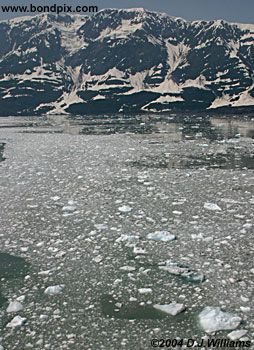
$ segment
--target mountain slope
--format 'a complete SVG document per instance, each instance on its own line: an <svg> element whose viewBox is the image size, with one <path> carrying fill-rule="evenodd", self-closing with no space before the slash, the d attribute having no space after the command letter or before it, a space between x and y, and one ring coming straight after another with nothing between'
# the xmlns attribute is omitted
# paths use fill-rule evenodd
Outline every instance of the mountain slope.
<svg viewBox="0 0 254 350"><path fill-rule="evenodd" d="M123 109L130 112L145 111L192 110L200 110L224 107L248 107L254 105L254 25L231 24L223 21L202 21L188 22L182 19L141 9L123 10L108 9L102 11L91 17L79 16L41 15L0 22L0 35L2 39L2 45L0 49L0 105L1 115L26 115L48 113L72 113L76 114L99 113L115 113Z"/></svg>

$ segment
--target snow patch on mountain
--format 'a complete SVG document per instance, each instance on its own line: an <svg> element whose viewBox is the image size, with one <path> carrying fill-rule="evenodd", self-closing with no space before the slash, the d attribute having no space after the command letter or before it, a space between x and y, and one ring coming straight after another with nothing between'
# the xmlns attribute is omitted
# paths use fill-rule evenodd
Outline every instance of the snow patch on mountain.
<svg viewBox="0 0 254 350"><path fill-rule="evenodd" d="M231 24L222 20L214 21L198 21L188 22L183 19L141 9L113 10L107 9L99 12L92 17L44 14L37 16L14 19L0 22L0 33L2 40L0 51L0 107L3 114L8 115L15 105L17 114L42 113L88 113L88 111L110 113L119 111L124 105L133 111L157 111L181 109L212 109L222 107L246 107L254 105L254 61L253 57L254 43L254 25L240 24Z"/></svg>

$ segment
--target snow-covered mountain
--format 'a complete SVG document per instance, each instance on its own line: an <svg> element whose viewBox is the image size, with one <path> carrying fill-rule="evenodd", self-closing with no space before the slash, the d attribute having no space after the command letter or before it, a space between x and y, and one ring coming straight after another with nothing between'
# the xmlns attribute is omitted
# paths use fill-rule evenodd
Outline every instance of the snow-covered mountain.
<svg viewBox="0 0 254 350"><path fill-rule="evenodd" d="M254 107L254 25L234 24L221 21L198 21L190 22L164 14L138 9L124 10L106 9L90 17L83 16L55 15L45 14L33 17L24 17L0 22L0 115L26 115L48 113L70 113L74 114L115 113L123 109L130 112L181 110L201 110L228 107L238 109Z"/></svg>

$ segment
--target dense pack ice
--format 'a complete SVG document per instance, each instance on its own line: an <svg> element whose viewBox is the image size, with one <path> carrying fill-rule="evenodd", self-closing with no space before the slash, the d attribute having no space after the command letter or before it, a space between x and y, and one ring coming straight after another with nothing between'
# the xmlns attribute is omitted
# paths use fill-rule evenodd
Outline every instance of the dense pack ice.
<svg viewBox="0 0 254 350"><path fill-rule="evenodd" d="M26 349L135 349L139 343L146 347L151 338L202 338L216 328L222 329L211 337L230 339L252 338L254 273L253 252L253 164L254 143L252 138L254 122L223 118L192 118L168 121L172 116L162 117L135 117L135 124L154 119L153 125L164 132L117 134L80 134L83 128L103 122L106 128L116 122L115 118L108 117L98 122L98 117L72 119L61 116L40 119L8 118L0 119L0 143L5 143L3 156L6 160L0 160L0 211L1 215L0 236L1 245L0 258L0 326L3 350ZM25 308L14 313L7 312L9 302L20 302ZM174 316L162 311L180 310L174 303L186 306L186 311ZM223 210L206 210L204 203L214 203ZM128 212L118 211L123 205L133 209ZM127 118L117 118L117 124L122 121L134 123ZM73 211L63 210L65 206L74 206ZM171 234L176 236L177 240L167 241ZM156 239L148 239L148 234L156 234ZM14 316L25 318L26 322L18 318L12 323ZM20 123L27 123L29 127L22 127ZM236 330L249 332L231 333ZM234 137L235 133L243 135Z"/></svg>

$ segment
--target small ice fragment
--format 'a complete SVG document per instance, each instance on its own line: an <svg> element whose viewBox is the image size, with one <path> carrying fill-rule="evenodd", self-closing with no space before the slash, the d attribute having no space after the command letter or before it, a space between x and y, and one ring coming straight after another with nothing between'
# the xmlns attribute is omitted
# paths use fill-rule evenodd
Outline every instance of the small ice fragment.
<svg viewBox="0 0 254 350"><path fill-rule="evenodd" d="M151 294L152 293L152 289L150 288L142 288L138 289L138 292L141 294Z"/></svg>
<svg viewBox="0 0 254 350"><path fill-rule="evenodd" d="M172 304L168 304L162 305L156 304L155 303L154 308L165 313L169 314L173 316L175 316L180 313L184 311L186 309L184 305L182 304L174 303L170 303Z"/></svg>
<svg viewBox="0 0 254 350"><path fill-rule="evenodd" d="M246 330L236 330L234 331L233 331L227 335L230 340L234 341L239 339L246 335L248 331Z"/></svg>
<svg viewBox="0 0 254 350"><path fill-rule="evenodd" d="M44 271L40 271L39 270L38 275L46 276L50 274L51 270L45 270Z"/></svg>
<svg viewBox="0 0 254 350"><path fill-rule="evenodd" d="M72 201L70 201L69 200L68 205L64 206L62 209L62 211L69 212L73 212L78 208L74 205L76 204Z"/></svg>
<svg viewBox="0 0 254 350"><path fill-rule="evenodd" d="M134 247L133 249L133 253L136 255L143 255L147 254L145 250L139 247Z"/></svg>
<svg viewBox="0 0 254 350"><path fill-rule="evenodd" d="M21 302L21 303L25 301L25 295L22 295L17 298L15 299L20 302Z"/></svg>
<svg viewBox="0 0 254 350"><path fill-rule="evenodd" d="M251 311L251 308L247 306L246 307L242 306L240 306L240 310L245 313L247 313Z"/></svg>
<svg viewBox="0 0 254 350"><path fill-rule="evenodd" d="M133 297L130 297L129 300L131 302L133 302L137 301L137 298Z"/></svg>
<svg viewBox="0 0 254 350"><path fill-rule="evenodd" d="M117 243L127 241L131 242L132 241L139 239L139 237L135 235L131 235L123 234L118 238L116 240Z"/></svg>
<svg viewBox="0 0 254 350"><path fill-rule="evenodd" d="M201 313L199 315L199 321L201 326L206 332L210 333L222 330L232 330L236 328L240 325L241 321L241 318L236 315L227 312L223 312L220 308L221 307L205 307Z"/></svg>
<svg viewBox="0 0 254 350"><path fill-rule="evenodd" d="M205 209L212 211L222 211L222 210L217 204L211 203L205 203L204 206Z"/></svg>
<svg viewBox="0 0 254 350"><path fill-rule="evenodd" d="M100 230L104 230L108 228L109 227L105 224L96 224L94 225L96 229Z"/></svg>
<svg viewBox="0 0 254 350"><path fill-rule="evenodd" d="M103 257L99 255L95 257L92 259L92 260L97 263L101 262L103 259Z"/></svg>
<svg viewBox="0 0 254 350"><path fill-rule="evenodd" d="M26 318L22 318L22 317L18 315L19 316L15 316L6 326L6 327L11 328L19 327L23 325L26 321Z"/></svg>
<svg viewBox="0 0 254 350"><path fill-rule="evenodd" d="M191 234L191 237L193 240L198 239L203 239L204 238L203 233L200 233L196 234Z"/></svg>
<svg viewBox="0 0 254 350"><path fill-rule="evenodd" d="M168 242L176 239L176 236L167 231L156 231L156 232L148 234L147 237L147 239L157 241Z"/></svg>
<svg viewBox="0 0 254 350"><path fill-rule="evenodd" d="M180 215L178 216L182 215L183 212L175 210L172 212L174 215Z"/></svg>
<svg viewBox="0 0 254 350"><path fill-rule="evenodd" d="M54 295L62 293L65 286L66 285L56 285L54 286L50 286L45 289L44 293L50 295Z"/></svg>
<svg viewBox="0 0 254 350"><path fill-rule="evenodd" d="M62 251L58 252L55 256L55 258L61 258L65 256L66 254L66 252L65 251Z"/></svg>
<svg viewBox="0 0 254 350"><path fill-rule="evenodd" d="M133 209L131 207L127 205L124 205L120 207L119 206L118 210L123 213L127 213L131 211Z"/></svg>
<svg viewBox="0 0 254 350"><path fill-rule="evenodd" d="M124 266L120 267L120 270L124 271L131 272L136 270L136 268L131 266Z"/></svg>
<svg viewBox="0 0 254 350"><path fill-rule="evenodd" d="M10 302L8 307L7 308L7 313L15 313L20 311L23 310L23 306L19 301L15 300L15 301Z"/></svg>
<svg viewBox="0 0 254 350"><path fill-rule="evenodd" d="M50 198L54 201L57 201L61 198L58 196L54 196Z"/></svg>

